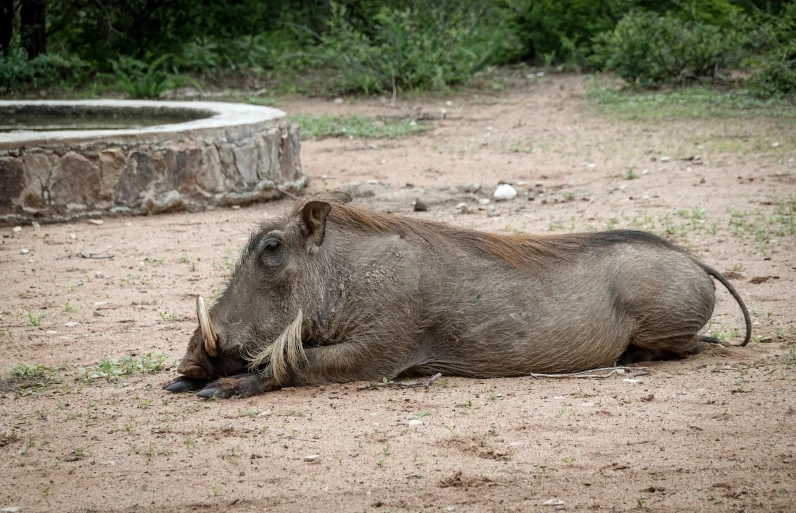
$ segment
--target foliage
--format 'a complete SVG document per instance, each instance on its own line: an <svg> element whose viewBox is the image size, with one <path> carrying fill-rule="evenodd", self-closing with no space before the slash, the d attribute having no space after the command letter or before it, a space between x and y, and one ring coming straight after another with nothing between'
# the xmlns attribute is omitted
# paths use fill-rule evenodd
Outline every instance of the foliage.
<svg viewBox="0 0 796 513"><path fill-rule="evenodd" d="M451 84L465 79L486 66L513 53L511 32L499 22L498 11L485 2L468 1L435 4L419 3L411 8L382 7L374 16L372 24L357 23L344 5L332 4L332 15L320 40L323 59L340 72L344 89L359 90L367 93L425 88L443 89Z"/></svg>
<svg viewBox="0 0 796 513"><path fill-rule="evenodd" d="M133 99L150 98L157 98L165 91L187 84L191 85L200 90L202 86L194 79L188 76L175 74L166 69L166 65L171 56L165 55L148 64L138 60L125 57L121 57L117 60L111 62L115 79L114 87L125 91Z"/></svg>
<svg viewBox="0 0 796 513"><path fill-rule="evenodd" d="M42 54L32 59L28 59L27 53L23 48L18 48L9 52L7 56L0 55L0 86L7 92L27 87L39 87L48 85L68 79L76 81L87 64L76 57L65 58L54 54Z"/></svg>
<svg viewBox="0 0 796 513"><path fill-rule="evenodd" d="M104 378L110 381L116 381L121 376L125 376L137 373L148 373L163 370L166 366L166 356L159 352L157 353L147 353L139 358L136 358L129 355L125 355L118 360L114 360L107 358L103 359L96 365L86 368L80 368L79 372L81 378L85 381L89 381L100 378Z"/></svg>
<svg viewBox="0 0 796 513"><path fill-rule="evenodd" d="M761 14L762 21L757 32L757 43L762 50L762 58L758 61L759 68L751 80L751 85L756 92L764 96L783 95L796 95L796 3L790 3L779 15Z"/></svg>
<svg viewBox="0 0 796 513"><path fill-rule="evenodd" d="M684 21L671 14L662 15L646 12L632 12L624 16L613 31L600 36L596 39L602 47L595 60L603 60L606 67L616 70L617 74L629 83L646 87L674 81L685 81L697 79L720 79L727 68L738 65L745 56L745 47L748 41L745 31L749 25L749 19L742 15L734 16L727 29L698 20Z"/></svg>
<svg viewBox="0 0 796 513"><path fill-rule="evenodd" d="M317 116L307 116L297 115L290 117L291 121L298 124L301 128L301 136L309 138L336 137L390 138L410 135L423 129L414 120L406 118L384 118L377 120L356 116L341 117L329 115Z"/></svg>

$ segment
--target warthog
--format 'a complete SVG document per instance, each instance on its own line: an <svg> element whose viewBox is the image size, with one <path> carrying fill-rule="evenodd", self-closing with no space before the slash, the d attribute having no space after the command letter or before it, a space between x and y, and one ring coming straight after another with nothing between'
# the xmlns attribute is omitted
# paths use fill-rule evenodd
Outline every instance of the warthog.
<svg viewBox="0 0 796 513"><path fill-rule="evenodd" d="M554 236L498 235L403 217L376 213L346 205L350 198L340 192L297 201L289 216L267 223L251 237L224 292L208 311L201 297L196 298L199 325L177 370L183 376L163 387L172 392L195 391L202 397L246 397L283 387L439 373L478 378L521 376L536 372L567 372L646 360L679 358L698 351L700 341L717 342L697 334L714 312L715 288L711 275L727 287L742 309L746 324L745 346L751 336L751 322L743 300L724 277L674 245L646 232L622 230Z"/></svg>

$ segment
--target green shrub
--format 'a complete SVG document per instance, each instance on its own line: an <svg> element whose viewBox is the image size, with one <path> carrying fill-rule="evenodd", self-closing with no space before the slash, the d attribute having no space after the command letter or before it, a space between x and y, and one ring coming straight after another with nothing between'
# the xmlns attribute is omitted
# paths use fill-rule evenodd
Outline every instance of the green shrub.
<svg viewBox="0 0 796 513"><path fill-rule="evenodd" d="M114 72L113 76L116 80L113 87L123 90L133 99L152 98L157 98L165 91L187 84L201 90L200 84L192 77L176 74L166 69L166 63L172 56L164 55L149 64L127 57L122 57L110 63Z"/></svg>
<svg viewBox="0 0 796 513"><path fill-rule="evenodd" d="M374 17L372 27L368 22L352 19L344 6L334 5L326 31L321 35L319 48L325 61L340 72L343 89L363 91L367 93L422 88L443 89L451 84L468 78L478 71L516 51L510 28L499 20L499 11L484 3L471 1L436 4L419 2L415 8L401 9L382 7Z"/></svg>
<svg viewBox="0 0 796 513"><path fill-rule="evenodd" d="M0 55L0 86L7 92L28 87L42 87L61 81L75 82L79 80L88 64L75 57L66 58L53 54L42 54L32 59L28 59L27 53L22 47L9 52L7 56Z"/></svg>
<svg viewBox="0 0 796 513"><path fill-rule="evenodd" d="M685 21L671 14L661 15L649 12L631 12L623 17L615 29L595 39L601 48L596 52L594 60L617 72L619 76L628 82L646 87L674 81L686 81L698 79L721 79L727 68L737 66L747 54L749 19L743 15L735 14L726 28L695 20Z"/></svg>
<svg viewBox="0 0 796 513"><path fill-rule="evenodd" d="M757 32L757 44L762 55L754 64L757 69L750 81L753 90L762 96L791 95L796 94L796 3L790 3L777 15L760 14L761 23Z"/></svg>

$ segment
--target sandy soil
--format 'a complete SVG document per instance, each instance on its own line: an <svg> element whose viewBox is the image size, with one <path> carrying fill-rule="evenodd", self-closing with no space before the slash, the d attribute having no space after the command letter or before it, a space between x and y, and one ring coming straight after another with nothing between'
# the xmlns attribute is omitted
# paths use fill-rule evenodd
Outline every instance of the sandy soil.
<svg viewBox="0 0 796 513"><path fill-rule="evenodd" d="M560 232L635 226L666 235L730 277L753 313L755 341L745 348L715 347L685 361L652 363L648 370L597 380L519 378L480 380L444 377L427 390L359 390L364 383L284 390L250 399L206 402L191 395L170 395L159 388L176 374L171 370L85 385L78 370L104 359L162 351L171 363L181 357L195 324L193 294L209 295L222 285L249 231L260 221L289 207L288 201L201 213L107 219L100 226L88 222L4 231L0 251L0 469L0 508L18 506L21 512L70 511L459 511L796 511L796 300L796 238L776 214L784 202L796 200L796 131L784 121L751 118L675 121L657 124L621 121L596 114L584 101L581 77L551 77L492 96L470 94L402 100L394 107L377 100L339 104L319 99L278 105L290 113L430 114L429 131L406 139L304 141L301 157L314 191L345 187L356 181L381 181L358 188L357 204L499 232ZM729 294L721 290L711 328L735 344L742 339L742 316ZM11 373L18 361L56 367L67 360L68 366L42 388ZM479 205L501 180L513 182L521 195L509 203ZM483 187L476 195L449 188L476 181ZM415 198L429 204L428 212L412 213ZM114 255L112 259L81 259L80 254ZM38 326L31 325L27 313L44 316ZM638 179L625 179L631 166Z"/></svg>

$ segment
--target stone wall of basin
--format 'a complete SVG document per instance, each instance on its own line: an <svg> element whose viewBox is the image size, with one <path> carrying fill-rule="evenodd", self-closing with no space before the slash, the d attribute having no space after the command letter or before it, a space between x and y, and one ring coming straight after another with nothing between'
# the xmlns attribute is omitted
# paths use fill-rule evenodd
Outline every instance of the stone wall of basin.
<svg viewBox="0 0 796 513"><path fill-rule="evenodd" d="M182 210L195 211L213 207L248 203L282 197L282 191L297 192L306 184L307 178L301 171L298 127L291 125L284 113L275 109L233 104L158 102L117 102L109 102L125 109L163 108L169 106L194 109L209 117L183 123L128 130L48 132L13 132L0 135L0 222L8 223L60 221L81 217L122 213L143 214ZM24 102L0 102L0 114L10 105ZM82 109L92 102L69 102L80 103ZM67 116L70 106L62 102Z"/></svg>

